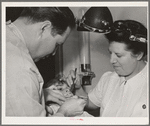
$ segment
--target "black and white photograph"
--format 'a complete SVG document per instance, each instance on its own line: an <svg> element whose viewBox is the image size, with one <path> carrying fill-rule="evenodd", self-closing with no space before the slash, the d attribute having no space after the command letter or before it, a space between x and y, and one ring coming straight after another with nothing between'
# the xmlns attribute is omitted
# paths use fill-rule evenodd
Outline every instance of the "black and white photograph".
<svg viewBox="0 0 150 126"><path fill-rule="evenodd" d="M65 2L51 1L17 2L1 1L1 8L1 77L1 125L50 125L114 125L118 124L122 125L149 125L149 1L75 1Z"/></svg>

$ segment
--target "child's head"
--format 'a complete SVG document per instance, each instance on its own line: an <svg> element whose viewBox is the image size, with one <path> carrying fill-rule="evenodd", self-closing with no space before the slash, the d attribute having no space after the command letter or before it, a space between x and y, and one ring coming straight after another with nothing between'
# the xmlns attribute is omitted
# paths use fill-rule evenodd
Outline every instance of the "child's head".
<svg viewBox="0 0 150 126"><path fill-rule="evenodd" d="M69 88L69 87L66 81L62 80L60 81L59 79L55 78L53 79L51 79L48 83L44 84L43 88L44 88L54 87L54 89L59 88L61 90L62 89Z"/></svg>
<svg viewBox="0 0 150 126"><path fill-rule="evenodd" d="M70 88L67 83L67 82L63 80L59 81L59 80L55 83L55 87L56 86L58 90L70 89Z"/></svg>
<svg viewBox="0 0 150 126"><path fill-rule="evenodd" d="M66 81L62 80L60 81L56 84L57 90L61 90L59 91L65 96L63 97L69 98L73 96L73 94L70 90L70 88L67 83Z"/></svg>
<svg viewBox="0 0 150 126"><path fill-rule="evenodd" d="M67 83L67 82L63 80L59 81L61 80L55 78L55 79L50 80L46 85L44 88L51 88L52 90L56 90L60 92L60 93L64 95L64 97L68 98L73 96L73 94L70 90L70 88Z"/></svg>

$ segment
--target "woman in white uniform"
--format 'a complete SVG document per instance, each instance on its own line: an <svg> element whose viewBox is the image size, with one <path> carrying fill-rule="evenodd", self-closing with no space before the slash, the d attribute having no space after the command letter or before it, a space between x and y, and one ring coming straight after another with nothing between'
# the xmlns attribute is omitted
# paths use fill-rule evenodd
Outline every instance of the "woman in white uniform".
<svg viewBox="0 0 150 126"><path fill-rule="evenodd" d="M108 49L110 53L110 61L114 68L115 72L108 72L104 73L100 80L94 89L87 94L89 99L86 107L90 109L95 109L100 107L100 116L105 117L146 117L148 114L148 104L147 102L148 98L147 93L148 95L148 82L147 78L148 68L146 60L145 62L145 57L147 54L147 29L140 23L136 21L130 20L119 20L115 21L112 27L112 31L105 36L109 41L109 47ZM69 76L74 76L73 70ZM80 91L84 89L80 88L76 90ZM78 83L75 87L79 87Z"/></svg>

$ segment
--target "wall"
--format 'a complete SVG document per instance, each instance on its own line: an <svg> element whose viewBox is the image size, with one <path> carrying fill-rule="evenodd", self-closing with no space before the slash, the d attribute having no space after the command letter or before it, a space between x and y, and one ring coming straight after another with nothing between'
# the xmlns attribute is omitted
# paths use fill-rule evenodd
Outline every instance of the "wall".
<svg viewBox="0 0 150 126"><path fill-rule="evenodd" d="M88 91L96 85L103 73L110 70L112 71L113 69L110 63L109 62L109 54L107 50L108 46L108 43L103 34L95 33L90 33L90 40L91 58L91 64L92 70L96 75L96 76L92 81L92 86L87 86L86 89ZM67 75L69 74L70 69L74 69L76 66L79 70L80 69L80 65L79 48L78 33L75 29L70 35L63 47L63 64L64 74ZM146 26L147 26L147 8L145 7L109 7L110 10L112 14L113 18L114 21L120 19L133 19L138 21L142 23ZM80 8L78 7L71 7L71 9L75 15L77 18L78 16L78 12Z"/></svg>

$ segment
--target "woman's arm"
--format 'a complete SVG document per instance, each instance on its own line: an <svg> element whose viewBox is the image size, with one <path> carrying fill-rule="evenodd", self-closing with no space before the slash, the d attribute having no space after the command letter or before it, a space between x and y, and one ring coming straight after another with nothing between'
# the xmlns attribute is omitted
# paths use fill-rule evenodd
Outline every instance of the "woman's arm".
<svg viewBox="0 0 150 126"><path fill-rule="evenodd" d="M95 109L99 108L99 107L92 103L88 96L88 93L84 91L84 90L81 86L79 90L78 88L76 91L76 95L80 97L81 96L83 96L87 98L87 103L85 107L86 107L86 109L94 110Z"/></svg>

